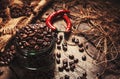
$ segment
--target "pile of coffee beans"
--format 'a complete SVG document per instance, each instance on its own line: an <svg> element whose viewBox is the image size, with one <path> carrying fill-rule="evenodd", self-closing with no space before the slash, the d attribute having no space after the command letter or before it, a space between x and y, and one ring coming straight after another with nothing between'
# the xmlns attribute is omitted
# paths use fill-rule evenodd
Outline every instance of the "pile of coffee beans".
<svg viewBox="0 0 120 79"><path fill-rule="evenodd" d="M22 16L28 16L32 13L33 9L33 8L26 4L27 5L20 6L16 4L15 4L11 6L10 9L11 16L12 18L16 18Z"/></svg>
<svg viewBox="0 0 120 79"><path fill-rule="evenodd" d="M16 46L12 45L8 48L4 50L6 51L2 52L0 52L0 65L8 65L14 57L15 52L16 53L15 47Z"/></svg>
<svg viewBox="0 0 120 79"><path fill-rule="evenodd" d="M48 27L43 24L31 24L27 25L27 26L23 28L18 32L17 33L15 38L16 42L20 49L32 50L39 51L42 49L46 48L50 46L52 41L53 41L53 39L56 34L55 32L54 32Z"/></svg>

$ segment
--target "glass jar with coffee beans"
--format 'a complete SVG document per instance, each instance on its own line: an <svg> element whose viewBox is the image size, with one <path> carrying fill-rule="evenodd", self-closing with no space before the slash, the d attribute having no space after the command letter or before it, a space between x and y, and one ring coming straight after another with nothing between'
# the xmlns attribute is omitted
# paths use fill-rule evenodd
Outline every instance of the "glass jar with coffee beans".
<svg viewBox="0 0 120 79"><path fill-rule="evenodd" d="M44 71L50 69L54 67L54 62L53 49L55 41L54 35L55 37L56 33L54 32L46 26L44 25L46 24L30 24L26 26L16 33L15 40L15 46L16 44L18 55L17 53L18 58L17 56L19 63L20 61L20 65L28 69L33 70L39 70Z"/></svg>

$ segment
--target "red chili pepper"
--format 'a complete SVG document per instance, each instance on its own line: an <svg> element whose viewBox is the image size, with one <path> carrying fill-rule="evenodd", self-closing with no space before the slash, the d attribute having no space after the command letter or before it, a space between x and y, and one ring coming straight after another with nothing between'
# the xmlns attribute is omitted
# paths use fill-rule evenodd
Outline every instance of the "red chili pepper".
<svg viewBox="0 0 120 79"><path fill-rule="evenodd" d="M50 14L46 20L46 25L52 29L55 30L57 30L56 27L55 28L52 24L53 19L59 15L62 15L63 19L66 21L67 25L66 32L70 32L69 31L71 27L71 22L67 15L64 13L69 13L69 11L67 10L60 10L56 12L53 12L51 15Z"/></svg>

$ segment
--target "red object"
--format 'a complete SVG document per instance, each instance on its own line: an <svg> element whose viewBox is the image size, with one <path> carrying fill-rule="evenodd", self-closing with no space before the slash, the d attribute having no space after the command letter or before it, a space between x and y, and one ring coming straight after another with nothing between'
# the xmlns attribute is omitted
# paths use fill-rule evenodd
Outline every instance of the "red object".
<svg viewBox="0 0 120 79"><path fill-rule="evenodd" d="M57 30L55 26L52 25L52 23L53 19L59 15L62 15L63 19L65 20L67 24L67 28L66 28L65 32L69 32L71 27L71 22L69 18L66 14L67 13L69 13L69 10L59 10L55 12L54 11L51 15L50 14L46 20L46 25L52 29L55 30Z"/></svg>

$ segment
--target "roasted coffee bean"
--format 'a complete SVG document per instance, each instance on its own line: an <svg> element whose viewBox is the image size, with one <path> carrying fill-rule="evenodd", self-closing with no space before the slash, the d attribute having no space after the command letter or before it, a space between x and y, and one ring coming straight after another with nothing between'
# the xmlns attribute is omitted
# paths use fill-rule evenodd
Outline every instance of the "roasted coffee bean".
<svg viewBox="0 0 120 79"><path fill-rule="evenodd" d="M80 61L77 59L78 58L74 59L74 63L78 63Z"/></svg>
<svg viewBox="0 0 120 79"><path fill-rule="evenodd" d="M65 69L66 72L69 72L69 68L67 66Z"/></svg>
<svg viewBox="0 0 120 79"><path fill-rule="evenodd" d="M59 72L63 72L63 67L58 67Z"/></svg>
<svg viewBox="0 0 120 79"><path fill-rule="evenodd" d="M46 41L44 41L43 44L43 46L47 46L48 45Z"/></svg>
<svg viewBox="0 0 120 79"><path fill-rule="evenodd" d="M72 37L72 42L75 42L75 37Z"/></svg>
<svg viewBox="0 0 120 79"><path fill-rule="evenodd" d="M29 40L29 42L31 45L35 45L37 43L33 40Z"/></svg>
<svg viewBox="0 0 120 79"><path fill-rule="evenodd" d="M74 59L74 55L69 55L69 59L72 59L70 60Z"/></svg>
<svg viewBox="0 0 120 79"><path fill-rule="evenodd" d="M61 46L59 45L57 45L57 49L60 50L61 50Z"/></svg>
<svg viewBox="0 0 120 79"><path fill-rule="evenodd" d="M73 64L70 66L70 70L73 71L74 71L75 67L75 64Z"/></svg>
<svg viewBox="0 0 120 79"><path fill-rule="evenodd" d="M34 49L37 50L39 50L40 49L39 45L35 45Z"/></svg>
<svg viewBox="0 0 120 79"><path fill-rule="evenodd" d="M79 48L79 52L84 52L84 48Z"/></svg>
<svg viewBox="0 0 120 79"><path fill-rule="evenodd" d="M46 37L51 38L53 36L49 34L47 35L46 36Z"/></svg>
<svg viewBox="0 0 120 79"><path fill-rule="evenodd" d="M78 45L81 49L83 47L83 43L79 43Z"/></svg>
<svg viewBox="0 0 120 79"><path fill-rule="evenodd" d="M63 35L60 35L59 38L61 41L63 39Z"/></svg>
<svg viewBox="0 0 120 79"><path fill-rule="evenodd" d="M58 51L56 55L58 58L61 58L61 55Z"/></svg>
<svg viewBox="0 0 120 79"><path fill-rule="evenodd" d="M79 39L75 39L75 41L74 41L77 45L79 43Z"/></svg>
<svg viewBox="0 0 120 79"><path fill-rule="evenodd" d="M25 41L24 46L30 46L30 45L27 41L26 43Z"/></svg>
<svg viewBox="0 0 120 79"><path fill-rule="evenodd" d="M69 63L70 67L73 63L74 65L74 61L70 61Z"/></svg>
<svg viewBox="0 0 120 79"><path fill-rule="evenodd" d="M63 46L63 50L66 51L67 51L67 46Z"/></svg>
<svg viewBox="0 0 120 79"><path fill-rule="evenodd" d="M63 64L68 64L68 59L64 59L62 60Z"/></svg>
<svg viewBox="0 0 120 79"><path fill-rule="evenodd" d="M59 39L57 39L57 44L60 44L61 42L61 40Z"/></svg>
<svg viewBox="0 0 120 79"><path fill-rule="evenodd" d="M68 64L63 64L63 68L66 69L67 66L68 68Z"/></svg>
<svg viewBox="0 0 120 79"><path fill-rule="evenodd" d="M70 76L66 75L63 77L66 79L70 79Z"/></svg>
<svg viewBox="0 0 120 79"><path fill-rule="evenodd" d="M82 60L85 61L86 61L86 56L84 56L86 55L82 56Z"/></svg>
<svg viewBox="0 0 120 79"><path fill-rule="evenodd" d="M67 42L65 42L61 45L63 46L67 46Z"/></svg>
<svg viewBox="0 0 120 79"><path fill-rule="evenodd" d="M56 59L57 64L60 64L60 59Z"/></svg>
<svg viewBox="0 0 120 79"><path fill-rule="evenodd" d="M34 36L32 39L36 41L37 41L37 37Z"/></svg>

